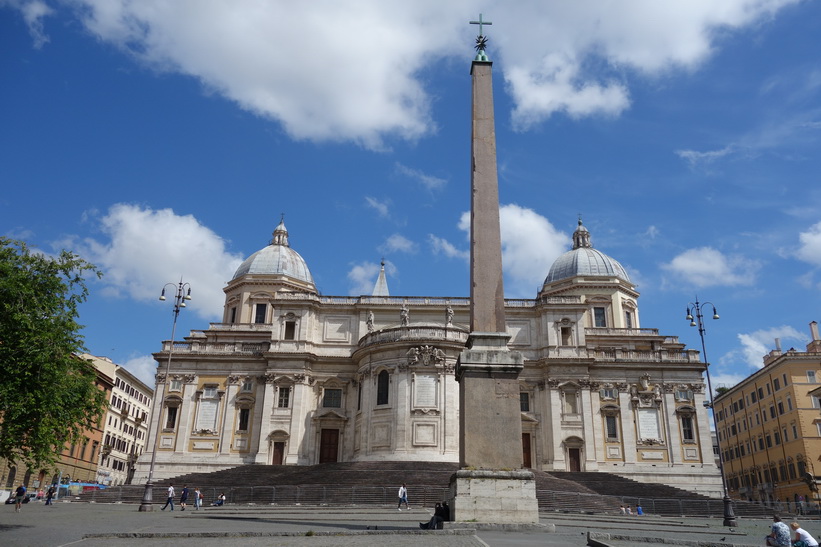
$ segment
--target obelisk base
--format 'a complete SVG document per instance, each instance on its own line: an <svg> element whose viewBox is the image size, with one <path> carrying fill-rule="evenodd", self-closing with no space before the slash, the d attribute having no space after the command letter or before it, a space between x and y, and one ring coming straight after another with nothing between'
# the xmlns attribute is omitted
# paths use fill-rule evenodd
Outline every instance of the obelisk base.
<svg viewBox="0 0 821 547"><path fill-rule="evenodd" d="M464 469L456 472L450 479L451 519L458 522L515 524L535 524L539 522L539 515L534 476L532 472L525 470L508 471L492 470L470 470Z"/></svg>

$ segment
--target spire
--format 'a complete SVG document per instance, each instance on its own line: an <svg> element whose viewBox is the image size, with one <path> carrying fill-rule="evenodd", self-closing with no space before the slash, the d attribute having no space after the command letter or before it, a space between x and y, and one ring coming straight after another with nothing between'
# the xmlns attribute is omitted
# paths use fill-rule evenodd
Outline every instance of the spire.
<svg viewBox="0 0 821 547"><path fill-rule="evenodd" d="M281 245L289 248L288 232L284 224L284 214L282 214L280 223L279 224L274 231L272 235L273 237L270 243L272 245Z"/></svg>
<svg viewBox="0 0 821 547"><path fill-rule="evenodd" d="M383 257L381 263L381 267L379 275L373 290L372 296L383 296L385 297L390 296L387 283L385 271L385 262Z"/></svg>
<svg viewBox="0 0 821 547"><path fill-rule="evenodd" d="M485 51L486 45L487 47L488 38L483 35L483 25L492 25L492 22L484 21L480 12L479 21L470 21L470 24L474 24L479 25L479 34L476 39L475 46L477 53L473 61L486 62L490 61Z"/></svg>
<svg viewBox="0 0 821 547"><path fill-rule="evenodd" d="M581 217L579 217L578 226L573 235L573 250L580 248L592 248L592 245L590 241L590 234L588 230L583 226Z"/></svg>

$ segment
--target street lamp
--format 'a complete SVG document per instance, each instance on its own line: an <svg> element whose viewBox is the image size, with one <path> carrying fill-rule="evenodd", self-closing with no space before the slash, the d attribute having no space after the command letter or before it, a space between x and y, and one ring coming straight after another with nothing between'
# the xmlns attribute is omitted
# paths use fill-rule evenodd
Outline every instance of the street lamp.
<svg viewBox="0 0 821 547"><path fill-rule="evenodd" d="M695 303L690 303L687 309L686 320L690 321L690 327L698 327L698 331L700 336L707 380L709 396L709 407L712 413L713 425L718 437L718 428L714 408L713 409L714 396L712 388L704 336L706 331L703 320L702 310L705 306L709 306L713 311L712 319L718 320L719 316L713 303L709 302L700 303L696 297ZM737 526L736 518L734 514L733 504L732 500L728 494L727 484L724 472L723 461L720 448L719 449L718 459L723 491L724 517L723 526L733 527Z"/></svg>
<svg viewBox="0 0 821 547"><path fill-rule="evenodd" d="M152 410L157 417L154 444L149 471L142 500L139 508L140 512L153 511L153 502L152 482L159 443L160 426L161 416L157 413L162 407L158 403L166 393L160 393L160 383L158 374ZM163 385L167 385L169 380L171 360L172 356L177 319L181 309L186 307L186 301L191 299L191 289L189 283L183 283L182 278L178 284L168 283L163 287L159 300L166 301L165 291L169 286L175 290L171 342L166 363L165 378Z"/></svg>

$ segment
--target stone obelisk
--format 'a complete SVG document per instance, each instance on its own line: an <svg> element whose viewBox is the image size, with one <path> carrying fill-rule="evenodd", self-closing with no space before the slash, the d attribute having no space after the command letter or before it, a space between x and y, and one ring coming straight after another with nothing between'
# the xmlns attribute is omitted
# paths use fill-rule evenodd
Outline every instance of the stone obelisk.
<svg viewBox="0 0 821 547"><path fill-rule="evenodd" d="M479 17L480 33L476 43L477 54L472 64L472 111L470 311L470 333L466 347L457 361L456 377L460 384L460 469L451 480L452 509L454 520L463 521L512 523L538 523L538 512L533 474L523 469L520 401L518 377L523 367L523 354L508 349L509 336L506 332L502 267L495 131L492 87L492 64L484 51L487 41L481 26L490 24Z"/></svg>

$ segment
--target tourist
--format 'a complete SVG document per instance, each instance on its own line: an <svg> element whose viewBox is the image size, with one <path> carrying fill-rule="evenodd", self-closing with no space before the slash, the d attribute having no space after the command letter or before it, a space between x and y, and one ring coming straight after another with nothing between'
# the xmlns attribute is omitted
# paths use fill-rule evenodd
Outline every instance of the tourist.
<svg viewBox="0 0 821 547"><path fill-rule="evenodd" d="M443 515L444 521L448 521L449 522L451 520L449 503L448 505L447 501L443 501L442 503L443 511Z"/></svg>
<svg viewBox="0 0 821 547"><path fill-rule="evenodd" d="M636 510L636 515L640 516L644 515L642 507L638 504L637 503Z"/></svg>
<svg viewBox="0 0 821 547"><path fill-rule="evenodd" d="M218 497L212 504L212 506L223 506L226 500L226 497L224 493L223 493L218 496Z"/></svg>
<svg viewBox="0 0 821 547"><path fill-rule="evenodd" d="M406 485L407 484L403 483L398 492L399 501L398 506L398 510L401 511L401 506L404 502L408 510L409 508L407 497L407 490Z"/></svg>
<svg viewBox="0 0 821 547"><path fill-rule="evenodd" d="M626 514L632 516L633 514L633 513L632 509L630 505L627 505L626 508Z"/></svg>
<svg viewBox="0 0 821 547"><path fill-rule="evenodd" d="M445 520L445 509L441 503L436 503L434 513L429 522L419 524L420 529L427 530L434 530L442 528L442 524Z"/></svg>
<svg viewBox="0 0 821 547"><path fill-rule="evenodd" d="M194 489L194 502L195 510L199 510L199 509L201 505L203 496L201 492L198 487Z"/></svg>
<svg viewBox="0 0 821 547"><path fill-rule="evenodd" d="M765 539L767 546L787 547L791 546L790 533L789 527L783 523L778 515L773 515L773 523L770 534Z"/></svg>
<svg viewBox="0 0 821 547"><path fill-rule="evenodd" d="M181 510L183 511L185 510L189 492L187 485L184 485L182 490L181 493L180 502Z"/></svg>
<svg viewBox="0 0 821 547"><path fill-rule="evenodd" d="M165 505L160 510L164 510L170 505L172 512L174 509L174 505L173 500L175 493L174 489L173 484L170 484L167 490L167 499Z"/></svg>
<svg viewBox="0 0 821 547"><path fill-rule="evenodd" d="M808 532L801 528L798 522L793 522L789 525L795 535L793 544L793 547L818 547L819 543Z"/></svg>
<svg viewBox="0 0 821 547"><path fill-rule="evenodd" d="M55 486L51 485L48 489L46 495L46 501L45 505L53 505L53 500L56 490Z"/></svg>
<svg viewBox="0 0 821 547"><path fill-rule="evenodd" d="M622 515L626 515L626 509L624 505L620 505L620 514Z"/></svg>
<svg viewBox="0 0 821 547"><path fill-rule="evenodd" d="M19 484L21 485L16 489L15 494L15 512L21 512L22 505L26 496L26 488L23 484Z"/></svg>

